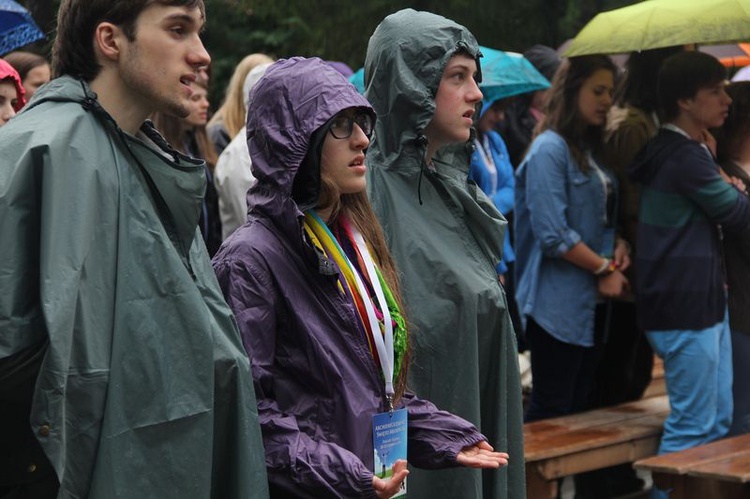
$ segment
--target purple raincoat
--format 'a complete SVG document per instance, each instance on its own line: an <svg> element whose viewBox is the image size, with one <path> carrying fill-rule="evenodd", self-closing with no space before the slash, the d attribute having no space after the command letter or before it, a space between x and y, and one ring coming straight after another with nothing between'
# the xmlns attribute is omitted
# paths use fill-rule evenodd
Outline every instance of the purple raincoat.
<svg viewBox="0 0 750 499"><path fill-rule="evenodd" d="M293 58L273 64L251 93L252 112L248 118L248 144L253 164L253 175L259 180L248 193L249 219L224 244L213 262L224 295L236 316L252 365L272 497L376 497L372 485L373 472L372 415L386 410L383 381L370 350L353 302L337 290L338 268L305 241L302 225L303 215L291 196L293 181L307 153L312 134L338 112L351 107L371 107L345 78L318 59ZM473 425L407 393L400 403L409 410L409 463L426 469L456 466L456 454L464 447L485 440Z"/></svg>

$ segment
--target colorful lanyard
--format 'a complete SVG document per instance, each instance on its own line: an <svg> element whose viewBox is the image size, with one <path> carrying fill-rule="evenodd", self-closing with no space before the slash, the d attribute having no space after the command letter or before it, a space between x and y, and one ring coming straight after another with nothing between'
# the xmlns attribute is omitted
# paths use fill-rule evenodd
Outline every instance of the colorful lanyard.
<svg viewBox="0 0 750 499"><path fill-rule="evenodd" d="M354 283L352 293L357 293L363 302L372 339L378 354L378 358L385 382L385 389L389 405L392 409L392 403L395 393L393 384L394 368L394 356L393 323L386 299L373 260L361 234L353 225L346 228L351 232L356 249L365 266L368 277L383 316L382 327L367 289L358 272L327 226L315 211L311 210L305 213L306 219L317 233L318 237L323 236L326 240L323 245L334 250L331 256L345 275L346 283Z"/></svg>

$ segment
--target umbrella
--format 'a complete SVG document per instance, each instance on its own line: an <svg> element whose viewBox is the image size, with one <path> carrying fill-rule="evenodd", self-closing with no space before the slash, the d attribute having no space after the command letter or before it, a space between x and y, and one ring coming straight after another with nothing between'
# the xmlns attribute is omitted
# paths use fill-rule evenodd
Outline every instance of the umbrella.
<svg viewBox="0 0 750 499"><path fill-rule="evenodd" d="M506 52L485 47L479 47L483 56L481 62L483 80L479 86L484 96L483 101L490 103L508 97L538 90L542 90L550 87L550 82L526 59L520 53Z"/></svg>
<svg viewBox="0 0 750 499"><path fill-rule="evenodd" d="M643 2L598 14L581 30L570 45L564 55L571 56L599 53L609 54L696 43L713 43L737 41L744 41L750 39L750 0L648 0Z"/></svg>
<svg viewBox="0 0 750 499"><path fill-rule="evenodd" d="M14 50L33 42L44 38L44 34L36 24L27 10L13 0L0 0L0 56L4 55Z"/></svg>
<svg viewBox="0 0 750 499"><path fill-rule="evenodd" d="M364 94L365 89L364 84L364 68L362 67L348 77L349 81L353 84L360 94Z"/></svg>

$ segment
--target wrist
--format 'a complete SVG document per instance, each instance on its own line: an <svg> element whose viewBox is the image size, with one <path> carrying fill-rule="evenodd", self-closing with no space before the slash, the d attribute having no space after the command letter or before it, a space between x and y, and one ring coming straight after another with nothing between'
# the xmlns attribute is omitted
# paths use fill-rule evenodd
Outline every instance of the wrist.
<svg viewBox="0 0 750 499"><path fill-rule="evenodd" d="M594 271L594 275L598 277L603 277L609 275L617 269L617 265L615 261L611 259L607 258L603 258L601 265Z"/></svg>

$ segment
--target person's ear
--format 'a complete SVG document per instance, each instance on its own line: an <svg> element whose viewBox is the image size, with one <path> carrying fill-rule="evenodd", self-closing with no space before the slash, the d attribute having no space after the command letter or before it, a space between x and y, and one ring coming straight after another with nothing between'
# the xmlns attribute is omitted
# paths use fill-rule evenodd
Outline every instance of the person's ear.
<svg viewBox="0 0 750 499"><path fill-rule="evenodd" d="M125 39L122 29L118 26L108 22L101 22L96 28L94 34L94 46L97 53L106 59L114 61L118 60L121 52L123 40Z"/></svg>
<svg viewBox="0 0 750 499"><path fill-rule="evenodd" d="M683 98L677 100L678 108L682 111L688 111L690 108L693 102L693 98Z"/></svg>

